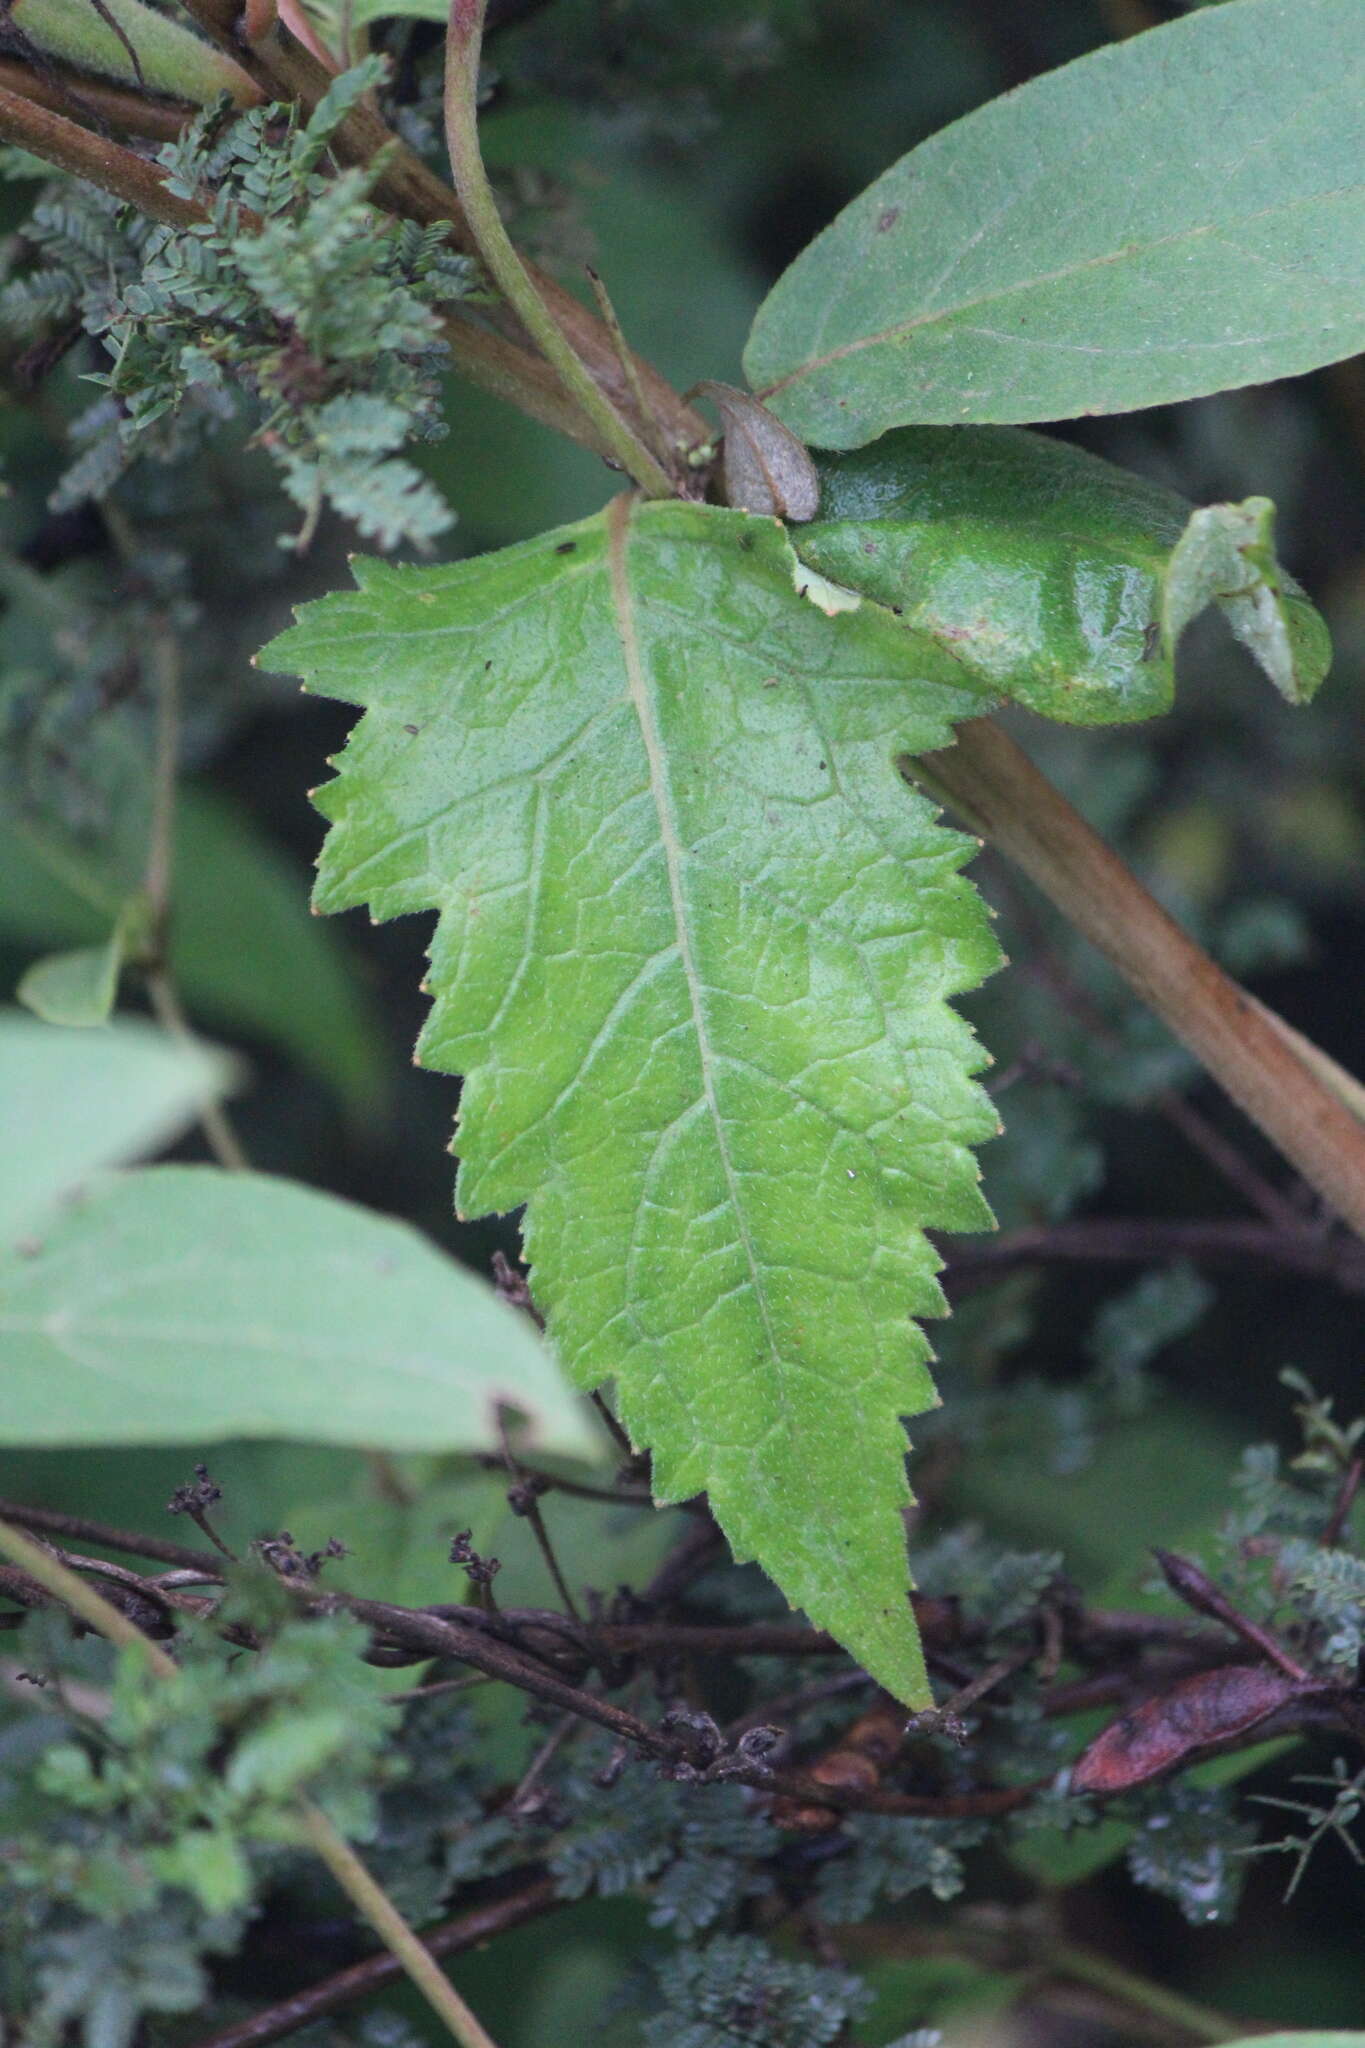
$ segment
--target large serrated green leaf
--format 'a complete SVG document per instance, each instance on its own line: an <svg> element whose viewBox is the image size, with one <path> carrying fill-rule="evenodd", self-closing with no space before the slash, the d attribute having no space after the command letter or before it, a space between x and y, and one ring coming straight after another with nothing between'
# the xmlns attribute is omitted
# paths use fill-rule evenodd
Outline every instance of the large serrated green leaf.
<svg viewBox="0 0 1365 2048"><path fill-rule="evenodd" d="M1358 0L1236 0L1092 53L993 102L941 131L886 172L796 259L759 310L745 355L746 374L773 410L809 443L852 448L901 423L1023 422L1139 408L1299 373L1365 347L1365 11Z"/></svg>
<svg viewBox="0 0 1365 2048"><path fill-rule="evenodd" d="M1195 510L1174 493L1065 443L1018 428L903 428L864 450L821 459L821 517L792 531L800 558L818 572L898 610L906 625L937 637L989 687L1051 718L1102 725L1149 717L1168 710L1174 693L1174 652L1186 624L1213 602L1290 702L1306 702L1326 674L1331 652L1326 626L1273 553L1273 507L1263 498Z"/></svg>
<svg viewBox="0 0 1365 2048"><path fill-rule="evenodd" d="M368 904L377 916L439 908L421 1058L463 1075L458 1196L466 1211L528 1207L526 1244L553 1338L580 1383L612 1378L631 1436L652 1448L658 1495L676 1500L704 1487L738 1554L758 1556L787 1593L907 1701L928 1698L906 1595L902 1418L933 1403L925 1342L908 1318L943 1311L926 1225L978 1228L989 1223L969 1148L997 1127L991 1105L970 1077L983 1058L945 998L978 982L998 961L982 903L957 871L972 849L899 780L895 756L938 745L990 701L949 656L872 604L828 614L795 592L798 565L777 522L719 509L618 501L602 516L486 558L428 570L358 562L359 591L314 603L263 658L368 709L318 802L333 822L320 869L320 908Z"/></svg>

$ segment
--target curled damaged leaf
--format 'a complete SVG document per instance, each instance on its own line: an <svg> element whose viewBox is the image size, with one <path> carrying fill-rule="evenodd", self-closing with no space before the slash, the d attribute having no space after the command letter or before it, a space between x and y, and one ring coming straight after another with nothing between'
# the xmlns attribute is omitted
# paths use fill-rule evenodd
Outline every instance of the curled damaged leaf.
<svg viewBox="0 0 1365 2048"><path fill-rule="evenodd" d="M1304 1683L1265 1663L1227 1666L1191 1675L1107 1726L1087 1747L1070 1773L1074 1791L1108 1796L1138 1788L1240 1741L1258 1725L1305 1692Z"/></svg>
<svg viewBox="0 0 1365 2048"><path fill-rule="evenodd" d="M735 387L715 380L704 380L695 390L713 402L721 416L724 428L722 471L726 501L733 508L799 523L813 519L819 510L819 481L816 467L804 443L757 399Z"/></svg>
<svg viewBox="0 0 1365 2048"><path fill-rule="evenodd" d="M931 634L988 687L1046 716L1080 725L1124 722L1164 713L1173 699L1175 645L1188 622L1212 602L1225 611L1233 630L1291 702L1307 702L1326 673L1332 651L1322 619L1273 554L1273 508L1265 498L1197 511L1173 493L1046 435L1009 427L906 428L853 455L821 457L822 516L792 536L803 564L887 607L909 627Z"/></svg>
<svg viewBox="0 0 1365 2048"><path fill-rule="evenodd" d="M1169 559L1162 588L1162 628L1165 647L1172 652L1184 628L1210 602L1216 603L1237 636L1289 703L1303 704L1312 697L1329 667L1331 648L1324 622L1276 560L1274 540L1275 508L1269 499L1254 496L1239 504L1221 504L1194 511Z"/></svg>
<svg viewBox="0 0 1365 2048"><path fill-rule="evenodd" d="M262 657L324 693L368 706L317 803L331 820L316 897L324 911L367 903L377 917L437 909L422 1062L463 1076L457 1198L467 1214L526 1207L525 1248L550 1337L580 1385L614 1379L618 1411L636 1443L650 1446L658 1497L673 1501L704 1489L738 1556L758 1558L786 1593L904 1701L930 1703L908 1596L904 1419L934 1404L926 1340L910 1318L943 1312L929 1227L989 1227L970 1148L996 1131L995 1111L972 1078L983 1056L946 999L992 972L999 956L981 900L957 872L973 848L899 779L896 756L940 745L990 701L950 657L873 605L829 617L794 591L795 557L779 524L731 510L620 499L597 517L492 555L429 569L356 561L357 590L320 600Z"/></svg>

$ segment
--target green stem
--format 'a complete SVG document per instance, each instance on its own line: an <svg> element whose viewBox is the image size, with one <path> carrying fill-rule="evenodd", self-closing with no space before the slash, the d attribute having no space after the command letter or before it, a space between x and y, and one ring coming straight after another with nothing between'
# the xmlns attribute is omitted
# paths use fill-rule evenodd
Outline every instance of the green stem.
<svg viewBox="0 0 1365 2048"><path fill-rule="evenodd" d="M461 2048L497 2048L494 2041L456 1991L451 1982L358 1857L317 1806L304 1801L304 1822L310 1844L354 1905L441 2019Z"/></svg>
<svg viewBox="0 0 1365 2048"><path fill-rule="evenodd" d="M1103 1955L1068 1941L1049 1942L1045 1959L1053 1973L1090 1985L1128 2006L1162 2019L1202 2042L1219 2043L1239 2038L1246 2030L1220 2014L1119 1965Z"/></svg>
<svg viewBox="0 0 1365 2048"><path fill-rule="evenodd" d="M646 445L606 397L575 352L522 263L504 227L483 164L477 133L477 88L485 0L452 0L447 37L444 104L447 145L455 189L480 257L498 287L620 467L651 497L674 496L675 484Z"/></svg>
<svg viewBox="0 0 1365 2048"><path fill-rule="evenodd" d="M177 1676L177 1668L171 1658L120 1612L51 1552L11 1525L0 1520L0 1551L62 1605L66 1606L92 1629L120 1648L135 1648L143 1657L149 1669L162 1678Z"/></svg>
<svg viewBox="0 0 1365 2048"><path fill-rule="evenodd" d="M260 88L231 57L205 43L198 35L138 0L103 0L99 11L85 0L13 0L8 13L23 40L42 53L114 81L196 104L209 104L224 90L238 107L248 107L262 100Z"/></svg>
<svg viewBox="0 0 1365 2048"><path fill-rule="evenodd" d="M463 2048L497 2048L423 1944L358 1857L315 1802L301 1797L297 1803L304 1836L354 1905ZM137 1649L149 1669L160 1680L179 1676L175 1661L99 1593L51 1552L11 1525L0 1520L0 1551L58 1601L117 1647Z"/></svg>

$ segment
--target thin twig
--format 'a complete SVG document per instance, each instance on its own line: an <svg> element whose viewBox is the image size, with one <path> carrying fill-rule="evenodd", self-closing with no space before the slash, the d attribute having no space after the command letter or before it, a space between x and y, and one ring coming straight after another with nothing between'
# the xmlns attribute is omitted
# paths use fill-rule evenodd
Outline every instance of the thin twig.
<svg viewBox="0 0 1365 2048"><path fill-rule="evenodd" d="M194 2048L263 2048L400 1980L402 1968L389 1952L382 1951L294 1994L245 2020L239 2021L194 2044ZM485 1945L499 1935L557 1909L562 1903L551 1879L533 1868L531 1874L503 1897L468 1910L423 1932L424 1945L433 1956L451 1956Z"/></svg>
<svg viewBox="0 0 1365 2048"><path fill-rule="evenodd" d="M1296 1053L1247 996L1176 923L1005 732L986 718L960 727L956 746L902 763L906 773L929 788L1019 866L1080 932L1098 948L1336 1213L1365 1236L1365 1127Z"/></svg>
<svg viewBox="0 0 1365 2048"><path fill-rule="evenodd" d="M1361 1458L1356 1458L1345 1468L1329 1520L1322 1533L1321 1541L1323 1548L1332 1548L1340 1543L1360 1487L1365 1465Z"/></svg>
<svg viewBox="0 0 1365 2048"><path fill-rule="evenodd" d="M303 1803L304 1828L309 1844L365 1919L462 2048L496 2048L496 2044L477 2019L433 1957L343 1837L317 1805L308 1800Z"/></svg>
<svg viewBox="0 0 1365 2048"><path fill-rule="evenodd" d="M1046 1962L1054 1971L1105 1992L1122 2005L1153 2014L1201 2042L1225 2042L1245 2034L1245 2029L1226 2017L1116 1963L1104 1955L1069 1941L1049 1941L1045 1951Z"/></svg>
<svg viewBox="0 0 1365 2048"><path fill-rule="evenodd" d="M1151 1264L1178 1259L1233 1269L1270 1268L1330 1281L1347 1294L1365 1293L1365 1246L1351 1234L1322 1232L1299 1223L1292 1230L1256 1221L1104 1218L1017 1227L987 1239L937 1238L949 1258L945 1282L950 1295L1017 1266L1039 1263L1078 1263Z"/></svg>
<svg viewBox="0 0 1365 2048"><path fill-rule="evenodd" d="M172 879L180 731L179 652L168 626L154 635L151 658L155 688L156 717L151 818L142 884L152 924L152 956L144 970L147 993L155 1015L171 1037L189 1050L203 1050L185 1012L166 953L172 906ZM229 1117L207 1086L201 1091L197 1114L206 1143L221 1166L232 1171L247 1171L250 1164Z"/></svg>
<svg viewBox="0 0 1365 2048"><path fill-rule="evenodd" d="M358 1910L374 1929L463 2048L496 2048L412 1930L320 1808L303 1796L296 1806L306 1838ZM86 1581L22 1532L0 1521L0 1550L95 1631L123 1649L136 1649L154 1677L173 1681L180 1675L173 1660Z"/></svg>
<svg viewBox="0 0 1365 2048"><path fill-rule="evenodd" d="M40 1506L0 1499L0 1519L24 1528L80 1541L92 1542L133 1555L154 1559L171 1566L205 1573L210 1580L222 1576L216 1557L164 1538L133 1531L82 1516Z"/></svg>
<svg viewBox="0 0 1365 2048"><path fill-rule="evenodd" d="M650 497L674 496L674 481L590 374L523 265L503 225L482 160L477 131L478 70L482 38L483 0L452 0L447 35L444 103L446 140L454 184L479 255L497 285L621 469Z"/></svg>
<svg viewBox="0 0 1365 2048"><path fill-rule="evenodd" d="M164 968L153 968L145 974L145 988L154 1014L167 1032L182 1044L197 1049L201 1044L186 1015L171 977ZM250 1163L237 1138L230 1120L217 1102L205 1094L200 1100L197 1113L206 1143L220 1165L231 1171L249 1171Z"/></svg>

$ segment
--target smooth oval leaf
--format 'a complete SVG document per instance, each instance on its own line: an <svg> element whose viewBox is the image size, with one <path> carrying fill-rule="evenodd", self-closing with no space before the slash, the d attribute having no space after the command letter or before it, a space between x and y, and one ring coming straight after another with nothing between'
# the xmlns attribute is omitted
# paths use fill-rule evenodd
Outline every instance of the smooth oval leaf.
<svg viewBox="0 0 1365 2048"><path fill-rule="evenodd" d="M107 1023L114 1006L123 958L121 939L117 928L103 944L45 955L27 970L15 989L17 999L43 1021L68 1028L91 1028Z"/></svg>
<svg viewBox="0 0 1365 2048"><path fill-rule="evenodd" d="M174 909L170 964L191 1012L219 1029L237 1029L278 1046L333 1086L356 1117L371 1117L382 1104L386 1083L377 1019L335 933L308 916L305 876L239 806L191 785L178 793L173 857ZM129 885L91 852L84 853L45 830L45 823L12 811L0 820L0 931L26 944L86 947L105 939Z"/></svg>
<svg viewBox="0 0 1365 2048"><path fill-rule="evenodd" d="M912 151L858 198L795 260L758 311L744 363L756 392L806 441L827 448L857 447L896 424L1033 421L1146 407L1302 372L1365 347L1365 18L1358 0L1237 0L1096 51L977 110Z"/></svg>
<svg viewBox="0 0 1365 2048"><path fill-rule="evenodd" d="M906 428L861 451L821 459L822 516L791 536L804 563L898 612L908 627L932 634L996 691L1053 718L1092 725L1146 718L1167 710L1174 695L1174 650L1187 622L1213 602L1291 702L1309 699L1328 669L1331 652L1326 626L1273 553L1273 508L1265 498L1195 511L1177 495L1065 443L1020 428Z"/></svg>
<svg viewBox="0 0 1365 2048"><path fill-rule="evenodd" d="M1225 2044L1225 2048L1365 2048L1365 2032L1346 2030L1295 2030L1240 2038Z"/></svg>
<svg viewBox="0 0 1365 2048"><path fill-rule="evenodd" d="M0 1441L14 1446L205 1443L236 1437L280 1438L398 1450L497 1449L500 1403L527 1415L533 1439L548 1449L595 1457L601 1445L527 1317L503 1304L488 1285L408 1227L317 1191L271 1177L193 1167L163 1167L111 1180L47 1225L38 1244L0 1260Z"/></svg>
<svg viewBox="0 0 1365 2048"><path fill-rule="evenodd" d="M943 1312L926 1224L987 1224L969 1146L995 1132L995 1112L970 1077L983 1057L945 999L989 973L998 957L980 901L956 871L973 848L903 786L894 757L949 740L952 722L990 701L950 657L870 604L829 614L797 591L807 580L777 523L721 509L617 501L604 515L493 556L422 570L357 561L359 591L314 603L262 659L303 673L311 688L370 706L318 801L333 823L320 868L319 907L370 905L376 916L439 908L421 1059L463 1075L458 1198L468 1212L528 1206L526 1237L536 1293L562 1357L585 1386L610 1377L634 1441L651 1446L658 1495L677 1500L704 1488L737 1553L760 1559L791 1599L838 1633L884 1684L911 1700L928 1696L907 1596L903 1417L933 1403L925 1342L908 1317Z"/></svg>
<svg viewBox="0 0 1365 2048"><path fill-rule="evenodd" d="M99 1169L135 1160L169 1143L193 1123L202 1104L227 1092L233 1081L234 1063L213 1048L177 1043L158 1027L136 1018L121 1019L96 1032L70 1033L15 1010L0 1009L0 1202L0 1246L9 1247L22 1232L36 1227L47 1211Z"/></svg>

